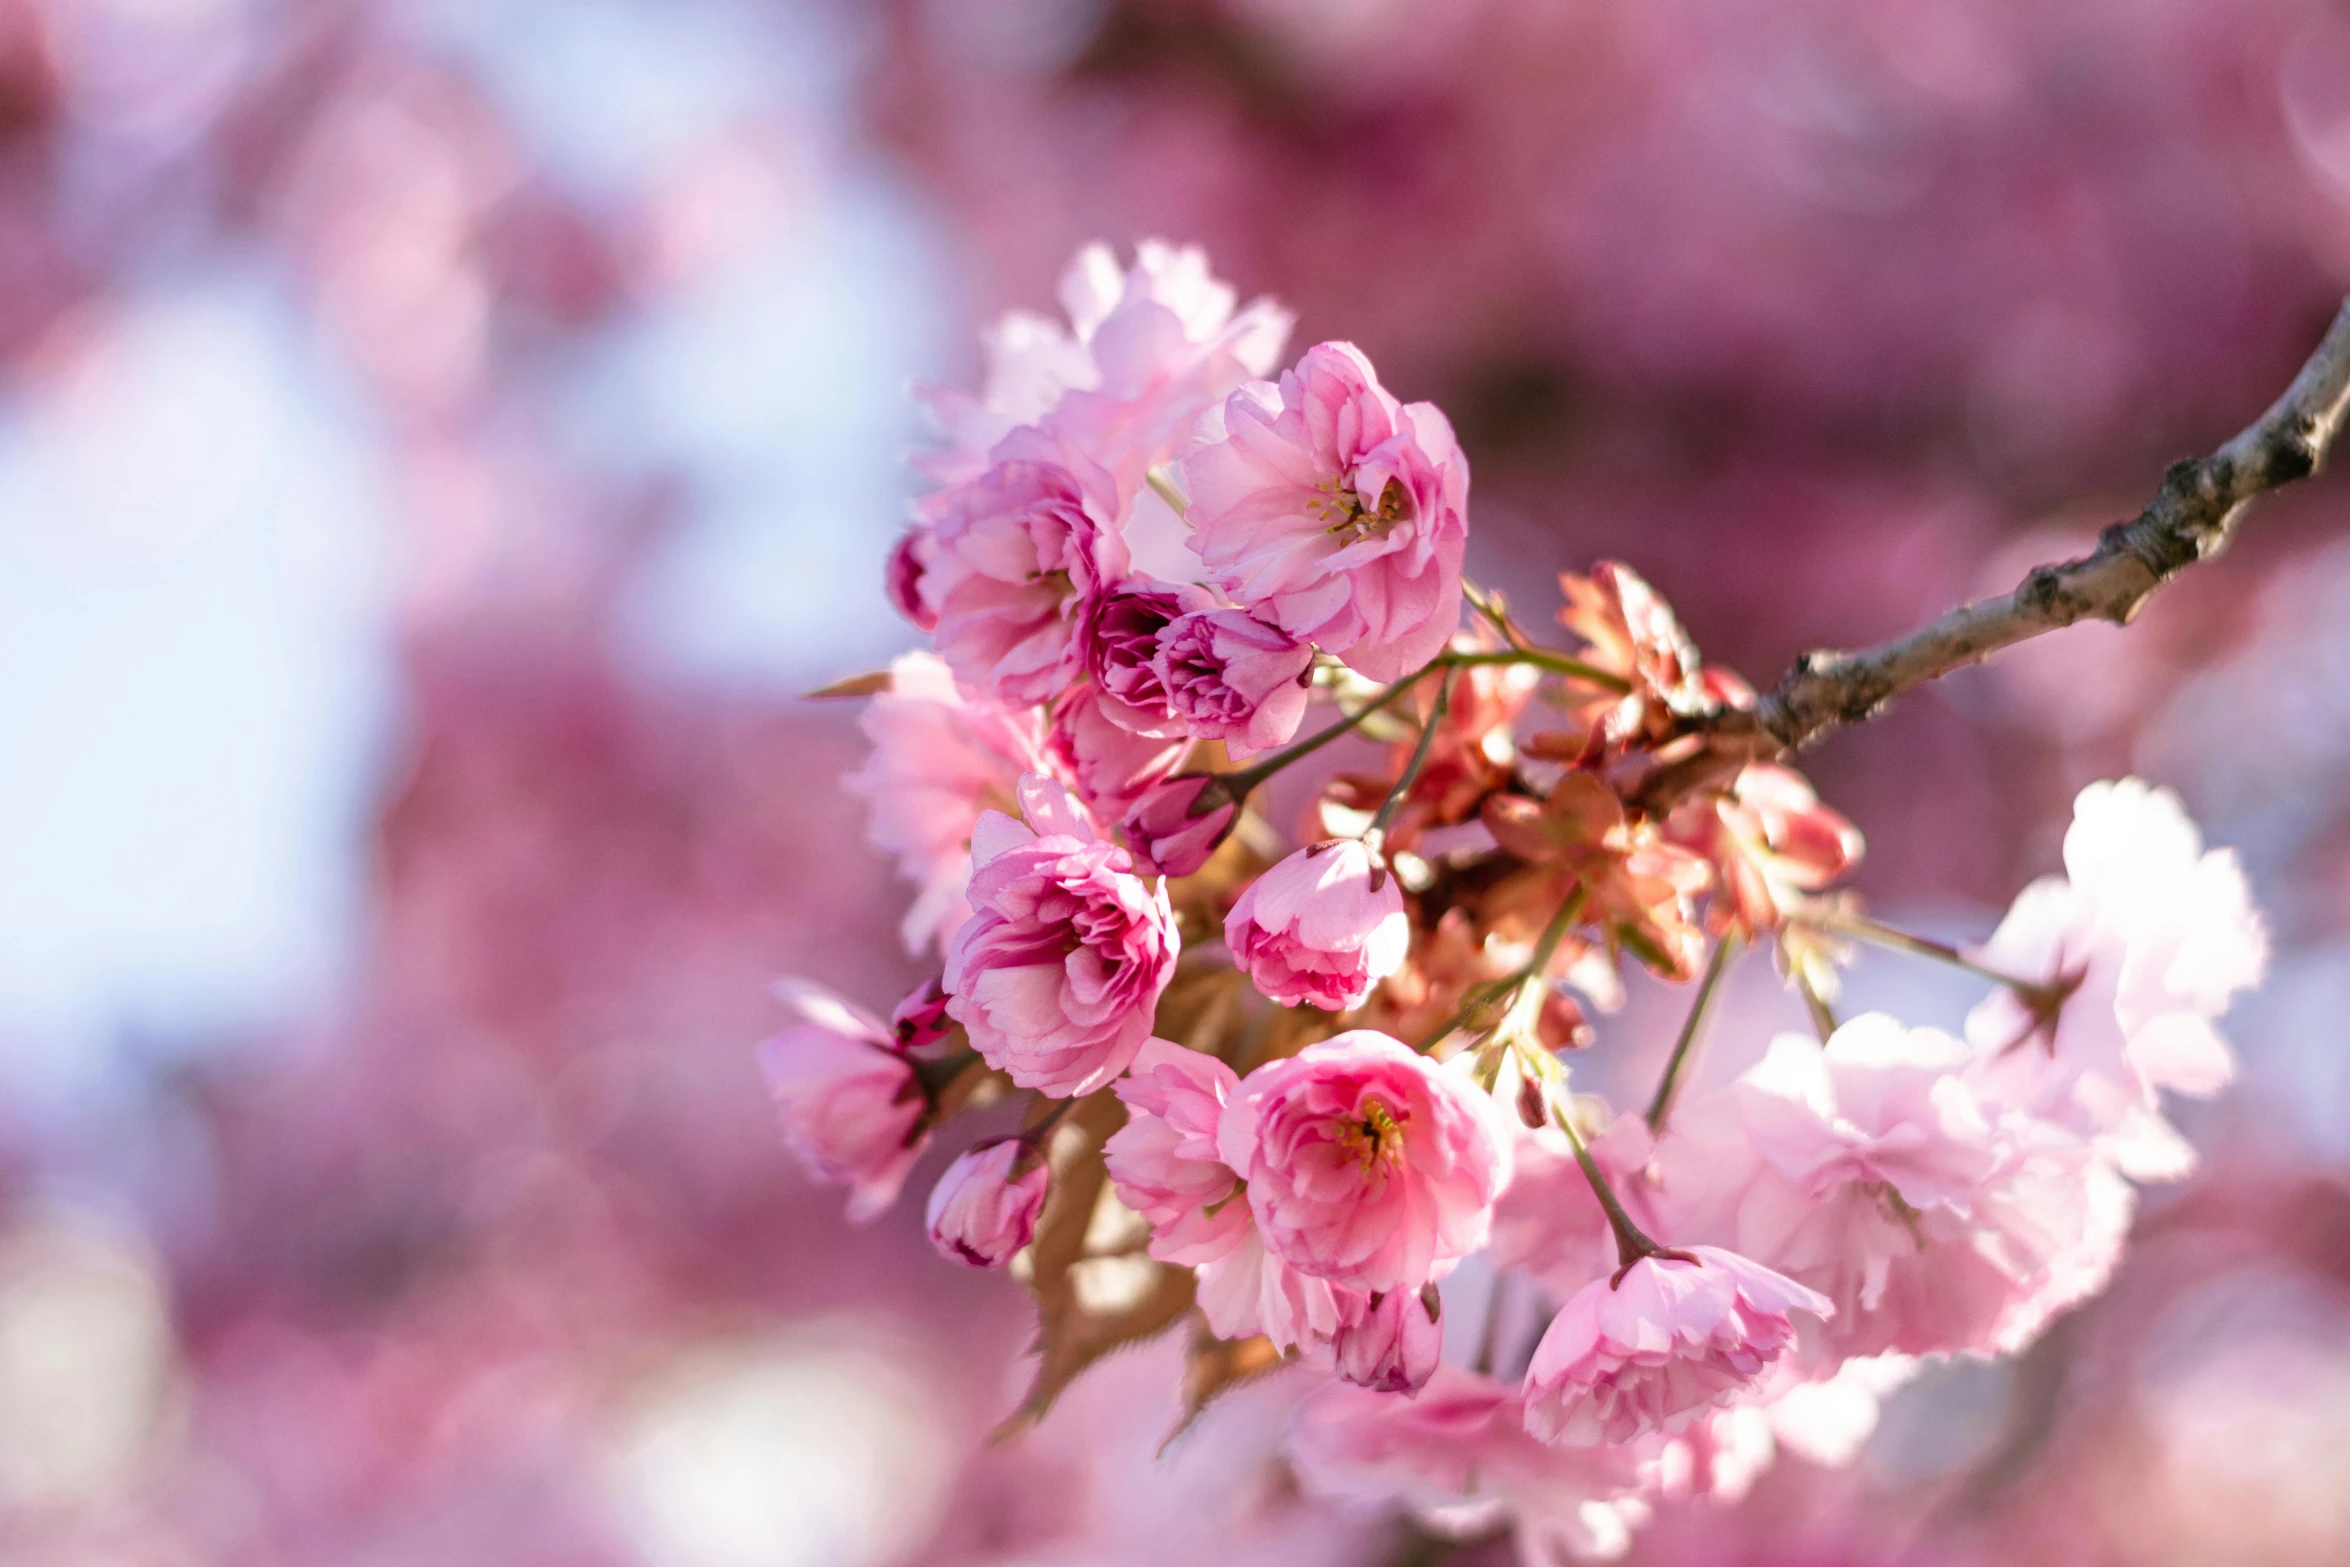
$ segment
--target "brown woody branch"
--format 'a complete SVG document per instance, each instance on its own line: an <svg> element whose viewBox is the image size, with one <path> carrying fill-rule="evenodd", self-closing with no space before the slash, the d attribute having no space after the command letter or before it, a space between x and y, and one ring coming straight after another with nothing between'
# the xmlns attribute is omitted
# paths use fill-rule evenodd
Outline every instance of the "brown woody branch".
<svg viewBox="0 0 2350 1567"><path fill-rule="evenodd" d="M2035 567L2011 593L1957 607L1907 635L1858 651L1814 651L1801 656L1753 711L1720 714L1697 752L1658 769L1641 792L1653 809L1732 776L1745 761L1780 756L1805 747L1836 727L1873 718L1901 692L2032 637L2092 618L2127 625L2151 595L2183 569L2226 549L2247 506L2261 494L2319 472L2350 416L2350 300L2346 300L2323 339L2285 393L2256 421L2208 457L2175 463L2137 518L2105 528L2094 551L2073 561Z"/></svg>

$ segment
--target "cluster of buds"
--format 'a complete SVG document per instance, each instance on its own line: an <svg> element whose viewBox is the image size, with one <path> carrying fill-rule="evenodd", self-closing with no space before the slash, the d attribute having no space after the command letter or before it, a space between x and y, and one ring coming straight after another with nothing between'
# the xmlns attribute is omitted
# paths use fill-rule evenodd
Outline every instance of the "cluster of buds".
<svg viewBox="0 0 2350 1567"><path fill-rule="evenodd" d="M1512 1517L1527 1540L1604 1554L1665 1490L1732 1491L1779 1442L1816 1457L1851 1451L1877 1395L1919 1355L2012 1352L2108 1277L2128 1229L2134 1180L2178 1177L2191 1163L2159 1096L2222 1087L2229 1056L2211 1021L2261 972L2266 945L2232 858L2205 850L2173 798L2132 781L2084 794L2061 877L2034 885L1981 953L1943 947L1872 922L1835 885L1861 854L1860 835L1789 768L1758 764L1687 791L1656 787L1752 689L1704 661L1668 604L1621 563L1563 579L1562 636L1546 643L1462 575L1470 470L1441 412L1391 396L1357 348L1326 342L1270 381L1289 322L1269 303L1240 308L1197 253L1146 244L1130 269L1089 248L1064 281L1067 323L1014 315L993 335L984 391L929 395L944 441L922 464L933 485L891 561L890 597L937 645L841 689L867 694L875 833L919 889L906 937L942 965L887 1024L803 983L790 991L805 1021L766 1046L765 1066L794 1146L867 1217L887 1203L928 1141L962 1110L1023 1100L1018 1133L983 1139L951 1165L928 1203L932 1238L956 1262L1015 1270L1037 1291L1043 1327L1030 1418L1100 1353L1192 1318L1194 1410L1233 1377L1284 1364L1325 1384L1302 1402L1287 1457L1308 1486L1419 1506L1431 1521ZM1631 964L1694 992L1686 1023L1645 1112L1620 1114L1568 1084ZM1767 946L1817 1023L1729 1083L1675 1104L1726 967ZM1862 940L1969 967L1993 988L1961 1036L1835 1012L1837 965Z"/></svg>

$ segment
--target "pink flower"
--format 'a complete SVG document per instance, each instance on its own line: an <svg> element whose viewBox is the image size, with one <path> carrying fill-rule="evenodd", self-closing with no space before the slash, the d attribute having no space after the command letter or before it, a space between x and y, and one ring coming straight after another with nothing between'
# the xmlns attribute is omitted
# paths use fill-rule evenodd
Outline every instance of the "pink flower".
<svg viewBox="0 0 2350 1567"><path fill-rule="evenodd" d="M926 1215L931 1240L943 1256L980 1268L1003 1267L1030 1241L1049 1186L1049 1171L1039 1151L1024 1139L1013 1137L982 1143L957 1158L942 1175L929 1198Z"/></svg>
<svg viewBox="0 0 2350 1567"><path fill-rule="evenodd" d="M1185 732L1197 738L1222 740L1235 760L1286 744L1296 733L1306 710L1313 649L1279 628L1240 610L1199 610L1181 616L1159 632L1153 666L1164 704Z"/></svg>
<svg viewBox="0 0 2350 1567"><path fill-rule="evenodd" d="M897 857L900 874L919 888L901 928L908 950L918 952L935 939L942 947L969 915L964 893L970 870L970 838L981 813L989 809L1013 810L1019 777L1047 767L1042 726L1033 714L1010 712L989 698L967 696L935 655L920 652L903 655L891 665L891 688L871 698L859 725L874 747L870 760L845 786L871 801L871 840Z"/></svg>
<svg viewBox="0 0 2350 1567"><path fill-rule="evenodd" d="M982 338L987 372L978 396L931 385L916 392L945 445L916 458L916 468L941 485L971 478L986 466L986 454L1016 427L1051 420L1067 428L1105 461L1165 444L1207 404L1248 377L1266 375L1278 360L1292 318L1263 298L1235 311L1236 292L1210 274L1204 251L1144 239L1131 267L1122 271L1107 244L1083 246L1064 271L1058 291L1068 324L1032 312L1012 311Z"/></svg>
<svg viewBox="0 0 2350 1567"><path fill-rule="evenodd" d="M920 582L924 607L936 616L936 645L966 691L992 693L1015 706L1045 702L1064 688L1077 670L1074 634L1078 609L1098 585L1124 575L1128 559L1119 527L1128 494L1110 474L1068 445L1032 427L1014 431L997 446L984 473L926 499L922 509L934 539Z"/></svg>
<svg viewBox="0 0 2350 1567"><path fill-rule="evenodd" d="M2003 988L1984 1000L1968 1018L1967 1035L1988 1057L1976 1074L1981 1087L1996 1099L2095 1139L2125 1172L2142 1179L2175 1178L2191 1169L2192 1154L2160 1116L2160 1089L2205 1097L2228 1085L2235 1069L2230 1048L2213 1025L2237 991L2258 983L2267 963L2267 937L2233 853L2203 850L2201 835L2172 792L2127 779L2091 785L2079 795L2064 847L2067 876L2044 878L2026 887L1981 954L1988 966L2064 993L2050 1009Z"/></svg>
<svg viewBox="0 0 2350 1567"><path fill-rule="evenodd" d="M1176 878L1192 875L1204 865L1231 832L1239 807L1215 774L1182 774L1156 784L1145 791L1123 820L1123 833L1142 867L1150 873Z"/></svg>
<svg viewBox="0 0 2350 1567"><path fill-rule="evenodd" d="M867 1222L892 1204L923 1147L928 1104L910 1061L896 1048L890 1031L875 1018L811 981L788 979L778 983L777 992L802 1020L759 1045L758 1058L790 1148L811 1174L820 1180L852 1187L848 1213L853 1222Z"/></svg>
<svg viewBox="0 0 2350 1567"><path fill-rule="evenodd" d="M1278 383L1253 382L1233 394L1204 428L1208 441L1182 460L1194 541L1213 581L1241 605L1334 654L1371 679L1391 680L1420 667L1441 650L1459 622L1469 468L1443 415L1430 403L1401 404L1381 387L1367 359L1350 344L1324 343L1313 348Z"/></svg>
<svg viewBox="0 0 2350 1567"><path fill-rule="evenodd" d="M1422 1526L1445 1539L1474 1539L1505 1523L1515 1526L1519 1562L1549 1564L1621 1556L1649 1509L1638 1495L1640 1457L1621 1448L1554 1448L1527 1434L1519 1389L1453 1366L1439 1366L1416 1398L1406 1399L1342 1382L1331 1383L1302 1404L1293 1419L1287 1453L1304 1487L1312 1494L1347 1503L1404 1504Z"/></svg>
<svg viewBox="0 0 2350 1567"><path fill-rule="evenodd" d="M1115 1091L1129 1111L1127 1123L1105 1145L1105 1163L1121 1199L1153 1227L1148 1253L1159 1260L1199 1269L1198 1303L1212 1331L1227 1339L1262 1333L1283 1350L1324 1344L1340 1327L1340 1292L1324 1281L1298 1272L1264 1249L1237 1173L1218 1153L1217 1132L1225 1107L1239 1087L1232 1069L1219 1060L1156 1038L1147 1041Z"/></svg>
<svg viewBox="0 0 2350 1567"><path fill-rule="evenodd" d="M1442 1346L1438 1293L1432 1285L1416 1292L1399 1290L1364 1297L1348 1291L1342 1298L1341 1320L1331 1343L1338 1374L1349 1382L1386 1392L1416 1393L1436 1370Z"/></svg>
<svg viewBox="0 0 2350 1567"><path fill-rule="evenodd" d="M2051 1314L2100 1287L2117 1254L2129 1220L2128 1190L2078 1138L1985 1101L1967 1081L1971 1053L1955 1038L1872 1014L1845 1022L1824 1047L1802 1036L1782 1036L1740 1080L1677 1111L1658 1154L1675 1233L1731 1245L1829 1297L1838 1311L1821 1336L1822 1357L2011 1351L2037 1332Z"/></svg>
<svg viewBox="0 0 2350 1567"><path fill-rule="evenodd" d="M1217 1128L1221 1157L1246 1180L1249 1204L1269 1251L1304 1273L1367 1292L1419 1289L1485 1243L1495 1199L1509 1182L1508 1132L1491 1100L1459 1073L1442 1069L1388 1035L1357 1029L1309 1046L1297 1055L1255 1069L1225 1108Z"/></svg>
<svg viewBox="0 0 2350 1567"><path fill-rule="evenodd" d="M948 998L939 979L935 977L918 985L903 998L892 1014L891 1024L897 1047L903 1051L921 1050L952 1033L953 1023L948 1014Z"/></svg>
<svg viewBox="0 0 2350 1567"><path fill-rule="evenodd" d="M1412 936L1399 885L1359 839L1333 839L1298 850L1267 870L1243 891L1223 925L1226 945L1263 995L1283 1005L1309 1004L1328 1011L1345 1011L1363 1004L1378 981L1403 966Z"/></svg>
<svg viewBox="0 0 2350 1567"><path fill-rule="evenodd" d="M1147 578L1128 578L1100 590L1085 607L1080 628L1081 655L1087 671L1101 695L1104 714L1118 725L1139 734L1164 738L1184 735L1188 730L1174 718L1157 659L1163 634L1185 611L1188 603L1204 594Z"/></svg>
<svg viewBox="0 0 2350 1567"><path fill-rule="evenodd" d="M1592 1282L1567 1301L1537 1346L1524 1383L1527 1430L1543 1442L1576 1446L1625 1443L1646 1432L1669 1430L1753 1387L1796 1337L1790 1311L1828 1317L1835 1309L1826 1298L1744 1257L1712 1246L1692 1249L1696 1262L1658 1254L1639 1259L1614 1279Z"/></svg>
<svg viewBox="0 0 2350 1567"><path fill-rule="evenodd" d="M884 584L885 595L902 617L924 632L935 631L937 614L924 597L923 584L936 544L931 529L918 524L902 534L886 560Z"/></svg>
<svg viewBox="0 0 2350 1567"><path fill-rule="evenodd" d="M1173 974L1179 942L1165 889L1153 893L1134 873L1128 852L1100 839L1065 787L1032 774L1019 784L1026 825L990 811L974 835L970 901L975 913L950 948L943 983L952 998L948 1008L984 1059L1022 1086L1057 1096L1090 1094L1123 1072L1149 1033L1156 1004Z"/></svg>
<svg viewBox="0 0 2350 1567"><path fill-rule="evenodd" d="M1120 819L1181 764L1189 746L1187 740L1148 737L1120 722L1117 704L1088 682L1071 686L1054 705L1045 745L1055 773L1072 783L1089 812L1104 822Z"/></svg>

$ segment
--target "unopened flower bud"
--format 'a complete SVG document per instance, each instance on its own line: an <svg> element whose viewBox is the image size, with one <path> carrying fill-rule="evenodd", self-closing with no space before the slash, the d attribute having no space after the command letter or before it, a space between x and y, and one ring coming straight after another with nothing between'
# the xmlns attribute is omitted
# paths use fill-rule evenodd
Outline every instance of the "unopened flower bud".
<svg viewBox="0 0 2350 1567"><path fill-rule="evenodd" d="M1345 1380L1385 1392L1417 1393L1435 1371L1441 1352L1440 1298L1433 1283L1416 1292L1399 1288L1347 1305L1332 1342L1337 1371Z"/></svg>
<svg viewBox="0 0 2350 1567"><path fill-rule="evenodd" d="M1174 877L1190 876L1204 865L1231 830L1238 816L1238 804L1219 774L1183 774L1149 788L1123 823L1128 845L1142 866L1151 873Z"/></svg>
<svg viewBox="0 0 2350 1567"><path fill-rule="evenodd" d="M935 1043L953 1032L956 1026L947 1011L949 999L938 976L934 976L918 985L900 1002L890 1018L899 1049L906 1051L918 1050Z"/></svg>
<svg viewBox="0 0 2350 1567"><path fill-rule="evenodd" d="M1225 920L1225 944L1262 993L1282 1005L1308 1004L1334 1012L1361 1006L1379 981L1400 968L1408 954L1411 932L1399 885L1359 839L1339 839L1316 844L1290 854L1245 889Z"/></svg>
<svg viewBox="0 0 2350 1567"><path fill-rule="evenodd" d="M930 1197L926 1211L930 1237L941 1254L974 1267L1001 1268L1031 1240L1049 1187L1049 1173L1039 1150L1023 1138L1006 1138L984 1143L964 1153L944 1172Z"/></svg>

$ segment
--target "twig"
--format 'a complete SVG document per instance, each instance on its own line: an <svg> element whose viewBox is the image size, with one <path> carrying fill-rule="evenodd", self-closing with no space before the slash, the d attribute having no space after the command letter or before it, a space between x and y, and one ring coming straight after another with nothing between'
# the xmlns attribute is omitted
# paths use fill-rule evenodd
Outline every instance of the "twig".
<svg viewBox="0 0 2350 1567"><path fill-rule="evenodd" d="M2350 416L2350 300L2346 300L2317 348L2286 391L2261 417L2210 456L2175 463L2137 518L2105 528L2094 551L2076 560L2037 567L2009 594L1960 606L1906 635L1860 651L1816 651L1802 655L1753 711L1725 711L1709 725L1706 744L1693 754L1658 769L1642 788L1642 803L1656 810L1701 789L1725 783L1747 761L1769 759L1803 748L1838 726L1873 719L1896 695L2011 645L2089 618L2127 625L2152 594L2185 568L2226 549L2248 504L2260 495L2319 472Z"/></svg>

